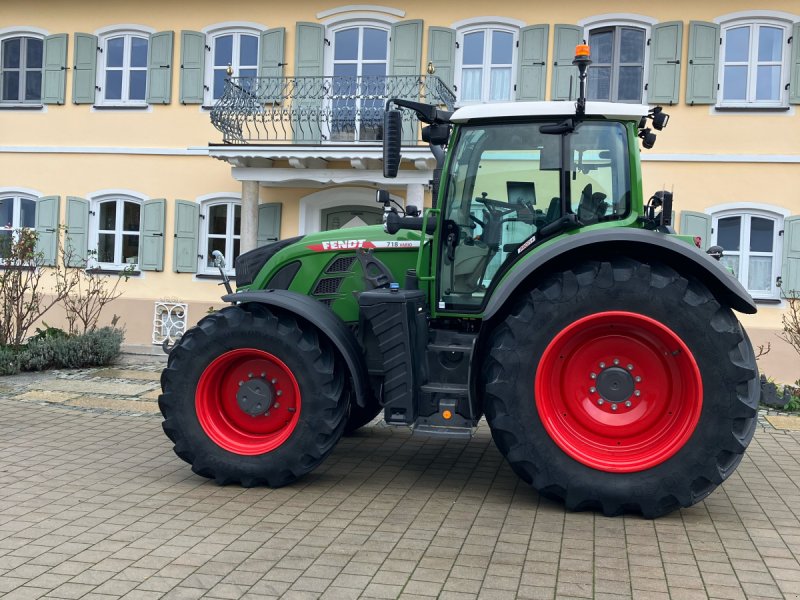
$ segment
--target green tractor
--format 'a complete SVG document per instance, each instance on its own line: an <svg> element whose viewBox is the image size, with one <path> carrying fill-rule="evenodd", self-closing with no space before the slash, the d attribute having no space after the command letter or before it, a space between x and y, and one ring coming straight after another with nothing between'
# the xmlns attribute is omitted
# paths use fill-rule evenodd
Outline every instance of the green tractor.
<svg viewBox="0 0 800 600"><path fill-rule="evenodd" d="M484 416L497 446L515 472L544 496L561 500L572 510L597 510L608 516L637 511L649 519L702 500L734 471L755 431L759 382L753 347L733 311L755 313L755 304L742 286L692 239L676 235L671 227L672 195L661 190L646 201L642 191L639 143L650 148L669 117L656 106L585 102L585 74L589 61L585 51L576 57L580 90L577 102L524 102L463 107L452 113L401 98L387 101L384 125L384 176L395 177L400 163L400 141L409 125L402 115L416 113L437 162L431 210L395 209L387 192L377 192L385 207L385 226L361 227L291 238L242 254L236 261L236 291L222 298L231 305L202 319L170 352L159 403L175 452L199 474L225 484L284 486L320 465L343 434L359 429L382 412L385 422L420 434L470 438Z"/></svg>

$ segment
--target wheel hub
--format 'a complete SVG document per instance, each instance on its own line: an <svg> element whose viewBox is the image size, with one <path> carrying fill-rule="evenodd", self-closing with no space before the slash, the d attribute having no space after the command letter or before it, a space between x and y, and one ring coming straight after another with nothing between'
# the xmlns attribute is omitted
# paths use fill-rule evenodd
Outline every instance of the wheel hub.
<svg viewBox="0 0 800 600"><path fill-rule="evenodd" d="M616 403L621 403L626 401L633 395L635 386L633 377L623 368L614 366L605 369L600 372L597 377L596 384L597 391L603 399L609 402Z"/></svg>
<svg viewBox="0 0 800 600"><path fill-rule="evenodd" d="M239 389L236 395L237 404L242 411L247 414L254 417L262 415L268 415L276 397L274 385L263 377L258 378L250 378L245 381L240 381L239 385Z"/></svg>

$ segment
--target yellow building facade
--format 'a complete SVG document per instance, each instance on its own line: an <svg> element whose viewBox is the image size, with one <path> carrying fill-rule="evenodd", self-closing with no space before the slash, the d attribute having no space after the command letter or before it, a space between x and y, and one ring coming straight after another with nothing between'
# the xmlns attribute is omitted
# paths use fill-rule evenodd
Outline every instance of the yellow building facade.
<svg viewBox="0 0 800 600"><path fill-rule="evenodd" d="M794 217L800 214L800 7L793 1L674 2L632 7L628 2L519 3L435 5L411 0L400 5L341 5L323 0L298 3L213 2L171 3L27 2L8 0L0 15L0 235L19 227L37 227L45 250L62 224L68 227L73 244L90 259L90 266L110 275L128 266L136 271L105 315L120 314L130 343L147 344L159 339L158 302L185 304L190 325L219 303L219 278L209 255L218 248L232 265L236 254L253 246L305 233L380 221L373 191L383 185L401 202L429 206L433 159L411 129L399 178L383 180L380 115L386 96L411 97L446 106L521 100L569 100L577 92L571 64L575 43L585 39L592 47L589 99L664 105L672 120L654 149L641 151L645 194L664 188L675 191L676 228L724 247L728 264L759 303L759 314L741 318L757 343L773 342L785 310L780 284L800 282L793 269L800 245Z"/></svg>

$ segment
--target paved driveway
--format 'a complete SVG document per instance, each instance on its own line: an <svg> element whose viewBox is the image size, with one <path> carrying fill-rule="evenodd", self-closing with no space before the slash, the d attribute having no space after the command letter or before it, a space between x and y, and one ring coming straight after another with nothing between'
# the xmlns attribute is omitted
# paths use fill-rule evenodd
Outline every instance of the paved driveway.
<svg viewBox="0 0 800 600"><path fill-rule="evenodd" d="M527 598L800 598L800 434L761 426L739 470L703 503L652 522L637 517L607 518L590 513L568 513L521 484L501 459L484 424L470 443L411 437L408 432L376 424L341 442L323 466L299 483L279 490L219 487L195 475L173 453L155 414L121 402L152 402L158 365L138 370L53 375L37 386L35 377L0 380L0 594L8 598L201 598L354 598L358 597ZM103 387L104 378L131 385L136 394L127 399L113 396L119 386Z"/></svg>

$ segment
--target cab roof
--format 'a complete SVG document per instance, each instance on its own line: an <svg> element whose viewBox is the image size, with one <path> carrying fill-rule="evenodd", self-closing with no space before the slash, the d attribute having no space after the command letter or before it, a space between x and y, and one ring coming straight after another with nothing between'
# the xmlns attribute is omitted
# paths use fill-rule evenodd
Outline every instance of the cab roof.
<svg viewBox="0 0 800 600"><path fill-rule="evenodd" d="M568 117L576 114L576 101L540 101L538 102L518 102L478 104L470 105L457 109L451 117L451 122L462 123L480 119L549 116ZM601 116L612 119L631 120L638 120L649 113L649 105L590 101L586 103L586 116Z"/></svg>

